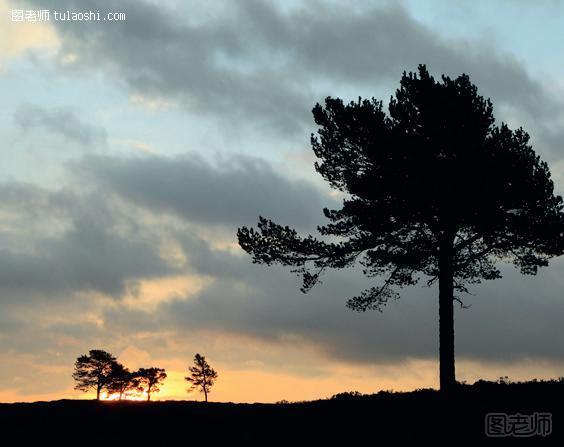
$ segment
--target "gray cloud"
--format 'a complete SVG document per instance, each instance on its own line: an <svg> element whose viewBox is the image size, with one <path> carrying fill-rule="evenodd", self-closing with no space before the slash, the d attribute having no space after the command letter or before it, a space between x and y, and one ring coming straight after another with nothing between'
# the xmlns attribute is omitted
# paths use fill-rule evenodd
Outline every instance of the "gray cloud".
<svg viewBox="0 0 564 447"><path fill-rule="evenodd" d="M17 216L16 221L5 221L0 236L0 286L4 303L40 296L55 297L66 299L75 292L92 290L118 297L125 293L129 282L144 278L160 277L180 272L159 256L158 241L135 230L119 230L118 216L103 197L76 196L66 191L49 191L38 187L7 183L0 185L0 197L7 198L2 207L5 216ZM60 227L55 234L48 234L47 228L35 225L34 219L41 219L41 223Z"/></svg>
<svg viewBox="0 0 564 447"><path fill-rule="evenodd" d="M88 123L83 122L77 114L70 109L64 108L59 108L47 109L42 107L26 104L28 105L22 105L14 112L14 118L17 124L23 129L27 131L36 128L40 128L52 133L62 136L70 141L87 147L105 145L107 139L107 135L104 129Z"/></svg>
<svg viewBox="0 0 564 447"><path fill-rule="evenodd" d="M468 73L484 95L492 97L498 106L507 105L517 111L537 140L548 152L560 149L554 138L544 139L547 118L564 112L564 105L527 73L525 69L512 55L500 52L488 44L461 40L447 40L414 19L400 5L354 7L333 2L307 2L283 13L275 2L247 0L225 6L225 11L195 25L179 19L180 13L155 4L135 1L105 2L98 0L88 6L93 9L126 11L127 21L118 23L56 23L63 38L61 57L70 52L78 56L74 67L105 68L115 79L125 82L134 93L177 99L196 113L209 113L226 124L238 126L267 122L286 133L311 127L309 112L314 102L343 89L351 95L374 95L378 89L394 86L403 70L414 70L419 63L427 63L432 72L456 76L463 72ZM41 0L42 7L77 10L82 6L77 0L61 2Z"/></svg>
<svg viewBox="0 0 564 447"><path fill-rule="evenodd" d="M71 164L72 171L81 178L89 178L96 184L122 196L126 199L157 212L170 212L194 223L226 225L234 233L238 225L256 223L259 215L274 218L290 224L313 229L323 217L322 206L335 204L329 197L325 196L310 183L302 180L292 180L281 175L268 163L258 158L242 156L232 156L213 165L194 153L169 158L153 156L124 158L102 156L89 156Z"/></svg>

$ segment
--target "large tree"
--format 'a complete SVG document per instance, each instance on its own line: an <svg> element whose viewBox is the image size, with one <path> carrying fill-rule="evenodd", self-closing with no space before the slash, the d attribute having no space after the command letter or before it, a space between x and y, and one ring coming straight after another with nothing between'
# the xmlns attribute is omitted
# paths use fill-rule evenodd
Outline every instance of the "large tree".
<svg viewBox="0 0 564 447"><path fill-rule="evenodd" d="M155 393L160 391L160 387L164 381L166 379L167 375L164 369L153 367L149 368L140 368L135 374L136 379L139 381L139 385L142 389L146 389L147 395L147 400L149 401L151 397L151 393Z"/></svg>
<svg viewBox="0 0 564 447"><path fill-rule="evenodd" d="M209 364L206 360L205 357L197 353L194 358L194 365L188 368L190 375L184 378L191 383L190 390L198 389L205 395L205 402L208 402L208 395L218 376L218 374Z"/></svg>
<svg viewBox="0 0 564 447"><path fill-rule="evenodd" d="M564 219L562 198L554 194L548 166L535 154L523 129L512 130L505 124L495 125L491 100L479 96L476 87L465 74L454 79L444 76L437 82L422 64L416 73L403 74L399 88L391 99L386 114L382 102L373 99L344 104L341 99L327 98L324 106L317 104L312 111L319 131L310 138L313 150L318 159L314 167L330 185L345 194L341 209L323 209L328 223L317 228L322 238L300 236L295 230L259 216L258 229L243 227L237 232L240 245L257 263L291 265L303 278L302 292L309 291L325 269L349 267L359 260L366 276L378 278L379 283L348 300L348 306L355 310L380 309L391 297L397 297L396 288L417 283L422 275L430 286L438 281L439 295L440 390L449 390L455 383L453 300L461 301L457 292L467 292L467 285L501 277L496 261L511 262L524 274L536 274L538 267L547 266L549 258L563 254Z"/></svg>
<svg viewBox="0 0 564 447"><path fill-rule="evenodd" d="M109 384L112 371L117 359L111 354L102 350L90 350L88 355L83 355L77 358L72 376L77 383L75 389L83 391L88 391L92 389L96 389L96 399L99 400L101 391Z"/></svg>

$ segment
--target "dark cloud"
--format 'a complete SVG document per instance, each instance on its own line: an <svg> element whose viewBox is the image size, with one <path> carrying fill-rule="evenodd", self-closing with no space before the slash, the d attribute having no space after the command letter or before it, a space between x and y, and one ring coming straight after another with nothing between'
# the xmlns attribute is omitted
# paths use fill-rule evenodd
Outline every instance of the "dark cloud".
<svg viewBox="0 0 564 447"><path fill-rule="evenodd" d="M403 70L415 70L418 63L427 63L432 73L456 76L463 72L468 73L484 95L493 97L497 106L507 105L514 109L547 151L559 149L552 140L543 140L548 115L563 114L564 106L510 54L501 53L493 46L461 40L447 40L416 20L400 5L353 7L333 2L308 2L284 12L273 2L250 0L230 4L224 11L196 24L183 20L182 12L151 3L134 1L104 2L97 0L88 5L92 9L125 11L128 20L119 23L55 22L63 39L61 57L70 52L78 57L74 67L104 68L116 79L123 82L136 94L177 99L196 113L209 113L225 125L245 126L254 123L268 122L286 133L310 127L309 109L324 96L343 90L354 96L370 95L395 86ZM41 0L42 7L81 10L83 5L76 0L59 1Z"/></svg>
<svg viewBox="0 0 564 447"><path fill-rule="evenodd" d="M73 195L67 191L56 192L29 185L8 183L0 186L0 198L5 198L2 208L4 212L9 211L19 217L15 222L6 222L0 234L0 241L4 241L0 249L0 286L4 303L40 296L57 297L65 300L76 291L97 291L117 298L125 293L128 283L142 278L153 278L180 272L159 255L158 241L135 231L117 229L118 219L103 197L85 197ZM36 227L35 219L58 226L58 234L48 234L48 228ZM24 230L17 228L27 224Z"/></svg>
<svg viewBox="0 0 564 447"><path fill-rule="evenodd" d="M52 218L65 218L77 212L80 207L80 202L77 196L73 192L68 189L51 190L33 184L13 181L0 183L0 205L3 210L8 210L27 220L28 223L32 223L39 219Z"/></svg>
<svg viewBox="0 0 564 447"><path fill-rule="evenodd" d="M259 214L293 225L314 229L321 219L323 205L335 205L329 197L324 195L310 183L302 180L292 180L281 175L268 163L258 158L242 156L232 156L215 164L211 164L195 153L172 157L153 156L122 158L103 156L89 156L71 164L72 171L82 179L89 178L101 188L119 194L124 198L158 213L164 212L173 213L191 222L203 224L217 224L227 226L233 234L239 224L256 224Z"/></svg>
<svg viewBox="0 0 564 447"><path fill-rule="evenodd" d="M40 128L52 133L60 135L72 142L88 147L106 145L107 135L104 129L85 122L71 109L63 108L56 108L50 109L29 105L22 105L14 112L14 119L19 126L26 131L36 128Z"/></svg>

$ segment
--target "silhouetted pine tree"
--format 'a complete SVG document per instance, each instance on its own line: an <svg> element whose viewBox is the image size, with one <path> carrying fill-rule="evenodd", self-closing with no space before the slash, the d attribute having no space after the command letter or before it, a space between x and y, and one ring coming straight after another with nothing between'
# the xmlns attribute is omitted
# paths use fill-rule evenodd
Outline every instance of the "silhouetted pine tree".
<svg viewBox="0 0 564 447"><path fill-rule="evenodd" d="M404 73L386 114L380 100L361 100L345 105L341 99L326 98L324 106L317 104L312 112L319 131L310 138L317 159L314 167L330 185L346 195L341 210L323 210L329 223L317 228L324 239L299 236L295 230L259 216L258 229L243 227L238 230L239 245L253 257L253 262L294 266L303 279L302 292L309 291L326 268L345 268L359 260L367 277L378 277L383 282L348 300L348 306L355 310L380 309L390 298L397 297L396 287L416 284L424 274L429 285L439 282L440 390L450 389L455 382L453 300L462 301L454 292L466 292L468 284L499 278L500 272L495 265L497 260L511 261L525 274L533 274L552 257L562 254L564 221L562 197L553 195L553 186L547 164L539 159L529 144L529 135L521 128L512 131L506 124L494 125L492 102L478 95L477 89L464 74L455 79L444 76L437 82L422 64L416 74Z"/></svg>
<svg viewBox="0 0 564 447"><path fill-rule="evenodd" d="M77 383L75 389L87 392L91 389L96 389L96 399L100 400L100 392L108 385L112 370L117 360L108 352L101 350L90 350L88 355L83 355L77 358L75 365L74 372L72 376Z"/></svg>
<svg viewBox="0 0 564 447"><path fill-rule="evenodd" d="M209 365L204 356L197 353L194 358L194 366L188 368L191 375L184 378L191 383L190 390L198 389L204 394L206 403L208 400L208 394L219 374Z"/></svg>

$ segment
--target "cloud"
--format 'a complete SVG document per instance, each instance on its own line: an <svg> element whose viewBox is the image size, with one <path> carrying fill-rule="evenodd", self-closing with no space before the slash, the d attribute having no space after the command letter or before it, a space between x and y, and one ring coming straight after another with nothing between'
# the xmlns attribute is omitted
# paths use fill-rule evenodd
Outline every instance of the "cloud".
<svg viewBox="0 0 564 447"><path fill-rule="evenodd" d="M515 57L483 42L444 39L433 30L416 21L404 7L394 4L357 6L353 8L340 2L304 2L282 10L281 3L249 0L225 5L223 13L209 14L206 20L194 21L182 20L180 12L148 2L93 2L89 7L105 11L113 8L127 13L126 22L57 23L62 42L59 59L71 53L75 58L71 68L105 69L112 77L128 86L132 96L153 103L182 102L190 112L207 114L225 125L244 127L256 123L265 123L287 134L310 127L309 109L326 95L343 92L354 98L359 95L373 95L394 87L403 70L415 70L418 63L426 63L433 73L456 76L463 72L468 73L484 95L492 97L502 118L515 117L524 121L547 151L554 150L554 139L543 140L547 118L555 114L564 115L564 105L542 84L533 78ZM65 9L78 9L80 5L76 0L62 2L41 1L42 5Z"/></svg>
<svg viewBox="0 0 564 447"><path fill-rule="evenodd" d="M72 171L81 178L87 178L101 188L118 194L127 200L158 213L173 213L188 221L195 223L227 226L233 235L239 225L256 223L259 215L268 216L299 227L314 229L322 217L322 206L334 204L331 198L324 195L309 182L302 180L293 180L280 174L268 163L258 158L238 155L231 156L212 164L196 153L188 153L176 157L151 156L122 158L96 155L91 155L71 164Z"/></svg>
<svg viewBox="0 0 564 447"><path fill-rule="evenodd" d="M28 131L38 128L48 131L48 132L62 136L71 142L80 144L85 147L91 147L102 146L106 144L107 136L105 129L82 121L75 111L67 108L57 108L49 109L37 106L28 105L22 105L14 112L14 120L23 130Z"/></svg>
<svg viewBox="0 0 564 447"><path fill-rule="evenodd" d="M2 207L0 240L5 241L0 249L0 287L5 301L16 301L39 296L56 297L68 300L72 294L81 291L96 291L118 298L126 292L129 282L144 278L153 278L176 274L181 270L160 256L158 240L127 227L104 197L87 197L73 195L66 191L48 191L38 187L7 183L0 185L0 197L7 198ZM47 221L59 228L50 234L44 226ZM34 219L41 219L41 225L33 225Z"/></svg>

